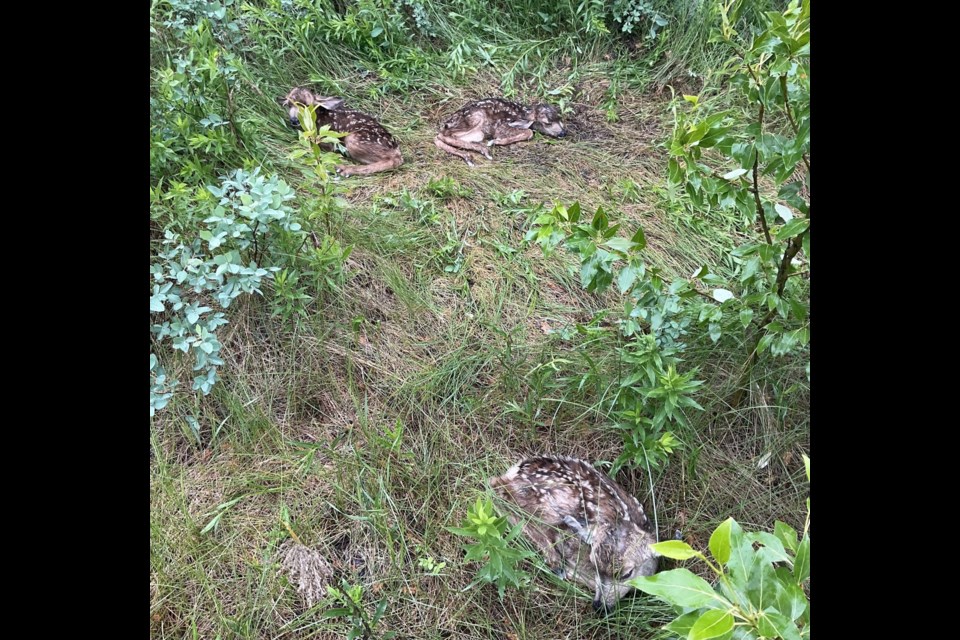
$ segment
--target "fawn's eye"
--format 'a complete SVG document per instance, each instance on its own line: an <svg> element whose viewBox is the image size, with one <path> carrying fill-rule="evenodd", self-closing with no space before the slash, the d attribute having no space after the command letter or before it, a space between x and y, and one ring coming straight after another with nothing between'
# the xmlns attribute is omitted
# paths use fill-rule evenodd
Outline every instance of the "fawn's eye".
<svg viewBox="0 0 960 640"><path fill-rule="evenodd" d="M621 579L625 580L630 578L634 571L634 569L631 569L621 574Z"/></svg>

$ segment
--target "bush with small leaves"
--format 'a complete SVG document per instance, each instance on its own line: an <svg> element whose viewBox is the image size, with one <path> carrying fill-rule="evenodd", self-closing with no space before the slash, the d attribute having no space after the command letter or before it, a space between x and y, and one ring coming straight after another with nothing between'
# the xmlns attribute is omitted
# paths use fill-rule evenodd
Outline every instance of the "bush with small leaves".
<svg viewBox="0 0 960 640"><path fill-rule="evenodd" d="M216 368L222 364L217 329L228 322L224 312L236 298L244 294L263 294L262 287L280 267L258 265L264 261L284 261L290 247L302 242L304 234L292 208L285 203L294 198L293 189L275 176L267 178L254 171L236 170L222 180L219 186L208 186L208 191L220 200L215 203L204 200L201 206L212 207L197 238L189 240L169 230L164 233L163 247L150 269L152 276L151 314L156 318L151 330L158 346L169 339L173 350L193 355L192 370L197 372L191 390L209 394L217 379ZM177 380L168 380L156 354L151 353L151 415L166 406L177 385Z"/></svg>
<svg viewBox="0 0 960 640"><path fill-rule="evenodd" d="M763 27L744 38L734 27L744 3L728 0L719 5L721 25L711 38L729 50L730 58L718 72L721 80L734 89L747 106L746 111L715 108L716 99L685 95L682 108L675 108L676 124L669 144L668 187L670 199L700 216L717 209L741 218L739 231L749 239L730 253L736 271L730 283L704 266L691 279L725 287L714 290L715 303L704 305L698 316L699 324L708 324L711 339L717 341L726 334L747 345L748 357L739 389L743 390L753 367L765 352L776 357L803 351L809 341L810 208L809 204L810 134L809 55L810 43L809 0L791 2L782 13L771 12L762 15ZM732 404L739 404L740 392Z"/></svg>
<svg viewBox="0 0 960 640"><path fill-rule="evenodd" d="M660 466L680 443L669 428L686 426L685 409L703 409L692 397L703 382L693 379L696 372L679 373L680 355L686 347L684 338L697 313L687 300L696 293L686 281L667 284L656 269L647 266L641 256L647 241L641 228L630 239L618 236L619 224L611 225L606 212L599 207L589 224L580 221L581 210L578 202L568 207L558 204L549 212L537 211L525 239L540 245L547 256L560 246L579 256L581 284L589 292L603 292L616 281L618 290L625 296L624 315L617 321L619 337L595 330L582 329L594 334L618 353L615 370L600 373L606 378L601 388L615 388L615 393L604 393L604 407L623 437L624 451L613 463L612 473L625 465L650 468ZM588 363L593 370L597 365Z"/></svg>
<svg viewBox="0 0 960 640"><path fill-rule="evenodd" d="M649 0L614 0L611 10L614 21L619 24L622 33L631 34L641 25L647 26L646 38L655 38L660 29L668 24L667 19L657 12Z"/></svg>

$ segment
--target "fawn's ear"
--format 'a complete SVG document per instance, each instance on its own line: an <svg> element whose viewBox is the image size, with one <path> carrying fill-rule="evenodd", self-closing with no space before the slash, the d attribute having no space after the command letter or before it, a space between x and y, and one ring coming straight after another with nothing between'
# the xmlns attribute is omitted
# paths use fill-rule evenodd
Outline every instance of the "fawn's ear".
<svg viewBox="0 0 960 640"><path fill-rule="evenodd" d="M533 124L533 120L527 120L518 120L507 123L509 127L527 129Z"/></svg>
<svg viewBox="0 0 960 640"><path fill-rule="evenodd" d="M276 97L275 100L280 106L286 106L287 100L285 96L280 96L282 97Z"/></svg>
<svg viewBox="0 0 960 640"><path fill-rule="evenodd" d="M344 99L339 97L322 97L317 99L316 103L328 110L335 110L344 103Z"/></svg>
<svg viewBox="0 0 960 640"><path fill-rule="evenodd" d="M582 541L588 545L592 544L592 538L588 529L581 522L569 515L563 517L563 521L571 530L575 532Z"/></svg>

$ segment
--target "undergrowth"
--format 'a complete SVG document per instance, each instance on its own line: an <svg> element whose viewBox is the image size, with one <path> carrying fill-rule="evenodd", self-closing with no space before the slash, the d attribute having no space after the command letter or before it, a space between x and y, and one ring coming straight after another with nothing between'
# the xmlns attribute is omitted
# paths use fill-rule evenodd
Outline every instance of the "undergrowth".
<svg viewBox="0 0 960 640"><path fill-rule="evenodd" d="M661 538L680 530L690 547L705 551L712 530L731 517L751 531L769 530L777 521L801 531L808 485L797 464L808 445L808 372L803 348L757 359L743 375L756 335L733 331L744 312L699 315L702 308L722 307L714 288L738 294L746 256L733 252L762 230L736 206L698 206L676 179L684 149L670 151L673 139L715 113L755 114L751 98L731 90L718 75L730 52L707 36L724 23L716 2L498 2L411 0L265 0L260 2L156 0L151 8L151 632L156 637L320 638L357 637L442 638L655 638L674 617L674 609L642 594L626 599L610 617L596 617L580 587L557 579L518 539L491 541L465 558L464 539L452 533L485 503L487 479L527 454L557 453L585 458L609 469L651 511ZM406 162L395 172L342 180L331 172L336 160L290 129L275 99L303 83L378 117L400 142ZM470 99L498 95L561 106L570 136L498 148L494 160L472 168L432 146L438 120ZM783 9L783 2L743 2L731 28L743 37L759 28L763 11ZM573 202L599 238L567 235ZM534 240L550 214L556 221L550 256ZM481 573L494 556L509 558L514 574ZM690 298L700 301L693 317L677 311ZM774 114L768 125L789 132L786 116Z"/></svg>

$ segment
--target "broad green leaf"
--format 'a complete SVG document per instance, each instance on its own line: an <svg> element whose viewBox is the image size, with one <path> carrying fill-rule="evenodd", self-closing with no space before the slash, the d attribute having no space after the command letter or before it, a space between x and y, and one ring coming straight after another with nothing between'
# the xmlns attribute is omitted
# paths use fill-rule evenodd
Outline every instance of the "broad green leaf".
<svg viewBox="0 0 960 640"><path fill-rule="evenodd" d="M602 207L598 207L592 221L591 225L594 230L601 231L605 229L609 226L609 221L607 216Z"/></svg>
<svg viewBox="0 0 960 640"><path fill-rule="evenodd" d="M745 329L749 325L752 320L753 316L753 310L749 308L745 308L740 311L739 316L740 322Z"/></svg>
<svg viewBox="0 0 960 640"><path fill-rule="evenodd" d="M774 562L792 562L787 554L781 541L773 534L766 532L754 532L745 535L748 539L752 541L761 543L769 554L769 559Z"/></svg>
<svg viewBox="0 0 960 640"><path fill-rule="evenodd" d="M616 237L608 240L603 243L607 247L625 254L629 252L633 245L632 241L625 238Z"/></svg>
<svg viewBox="0 0 960 640"><path fill-rule="evenodd" d="M780 521L776 521L774 527L774 535L783 543L785 547L796 553L798 545L798 536L797 531L788 525Z"/></svg>
<svg viewBox="0 0 960 640"><path fill-rule="evenodd" d="M728 518L716 528L709 540L709 547L712 555L721 565L725 565L730 558L731 544L730 540L731 536L731 527L734 522L733 518Z"/></svg>
<svg viewBox="0 0 960 640"><path fill-rule="evenodd" d="M575 202L568 208L567 213L569 220L573 223L577 223L579 220L581 212L581 208L579 202Z"/></svg>
<svg viewBox="0 0 960 640"><path fill-rule="evenodd" d="M749 577L746 590L747 596L756 610L763 610L775 604L775 600L778 594L777 587L778 582L774 568L765 552L762 550L753 552L753 560L749 570Z"/></svg>
<svg viewBox="0 0 960 640"><path fill-rule="evenodd" d="M715 610L708 610L693 625L688 635L688 640L706 640L719 637L733 630L734 620L731 614L725 611Z"/></svg>
<svg viewBox="0 0 960 640"><path fill-rule="evenodd" d="M678 185L682 183L683 179L683 171L678 161L674 158L670 158L668 162L668 179L671 184Z"/></svg>
<svg viewBox="0 0 960 640"><path fill-rule="evenodd" d="M712 297L719 302L723 302L727 300L731 299L735 297L733 293L728 290L724 289L715 289L712 293Z"/></svg>
<svg viewBox="0 0 960 640"><path fill-rule="evenodd" d="M778 579L776 601L776 607L778 611L790 620L797 620L806 610L809 604L803 589L794 582L792 575L787 567L779 567L774 571Z"/></svg>
<svg viewBox="0 0 960 640"><path fill-rule="evenodd" d="M745 587L748 581L750 572L755 558L753 547L751 542L743 538L742 531L735 522L731 529L731 544L730 557L726 565L729 574L733 581L741 586Z"/></svg>
<svg viewBox="0 0 960 640"><path fill-rule="evenodd" d="M801 636L795 624L784 616L774 612L766 611L760 614L758 627L763 635L772 638L780 638L783 640L801 640Z"/></svg>
<svg viewBox="0 0 960 640"><path fill-rule="evenodd" d="M633 265L629 265L622 269L618 278L618 287L621 294L625 293L632 287L638 276L637 270Z"/></svg>
<svg viewBox="0 0 960 640"><path fill-rule="evenodd" d="M713 590L709 583L684 568L680 568L648 576L634 578L628 581L630 585L644 592L658 597L672 604L683 607L703 607L726 610L733 606L727 600Z"/></svg>
<svg viewBox="0 0 960 640"><path fill-rule="evenodd" d="M689 277L693 279L701 278L709 273L709 269L707 266L703 266Z"/></svg>
<svg viewBox="0 0 960 640"><path fill-rule="evenodd" d="M684 614L678 617L664 627L665 629L683 637L687 635L694 624L701 616L701 610L696 610Z"/></svg>
<svg viewBox="0 0 960 640"><path fill-rule="evenodd" d="M777 232L777 239L781 241L800 234L806 231L809 226L809 220L807 219L794 218L782 226Z"/></svg>
<svg viewBox="0 0 960 640"><path fill-rule="evenodd" d="M349 616L351 612L350 609L344 608L334 608L326 611L321 614L321 618L326 619Z"/></svg>
<svg viewBox="0 0 960 640"><path fill-rule="evenodd" d="M670 540L650 545L653 550L662 556L676 560L684 560L702 555L686 543L678 540Z"/></svg>
<svg viewBox="0 0 960 640"><path fill-rule="evenodd" d="M810 537L806 535L799 545L794 563L794 568L793 573L798 585L809 577L810 573L809 551L810 551Z"/></svg>
<svg viewBox="0 0 960 640"><path fill-rule="evenodd" d="M688 102L696 106L697 106L699 100L699 96L693 95L683 94L683 99Z"/></svg>

